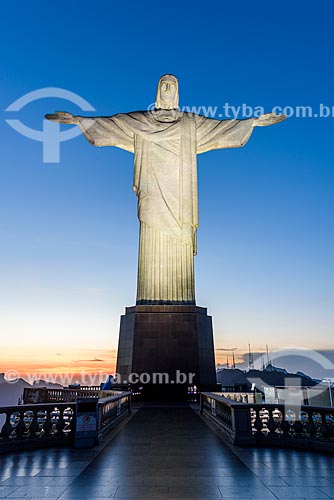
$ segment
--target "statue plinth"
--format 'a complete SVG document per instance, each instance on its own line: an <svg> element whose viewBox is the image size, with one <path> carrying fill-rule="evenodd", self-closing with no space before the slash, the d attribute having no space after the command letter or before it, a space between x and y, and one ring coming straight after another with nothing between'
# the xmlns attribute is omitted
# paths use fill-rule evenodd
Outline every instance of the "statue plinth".
<svg viewBox="0 0 334 500"><path fill-rule="evenodd" d="M121 318L117 364L118 382L125 383L134 382L137 374L144 383L139 382L146 397L159 397L185 395L189 385L195 385L200 388L214 388L216 383L212 319L207 313L207 309L194 305L138 305L126 308L126 313Z"/></svg>

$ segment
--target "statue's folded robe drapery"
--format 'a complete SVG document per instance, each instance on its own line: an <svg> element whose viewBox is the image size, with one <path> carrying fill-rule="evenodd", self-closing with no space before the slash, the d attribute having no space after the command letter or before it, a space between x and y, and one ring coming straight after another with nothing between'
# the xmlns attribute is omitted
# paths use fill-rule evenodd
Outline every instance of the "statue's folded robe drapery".
<svg viewBox="0 0 334 500"><path fill-rule="evenodd" d="M137 303L194 303L195 299L193 265L193 257L196 253L196 233L198 225L198 212L197 155L215 149L241 147L247 142L253 130L253 119L243 120L217 120L194 114L178 112L174 110L158 110L154 112L141 111L105 117L79 118L80 129L90 143L96 146L114 146L134 153L134 189L138 198L138 217L140 221L140 234Z"/></svg>

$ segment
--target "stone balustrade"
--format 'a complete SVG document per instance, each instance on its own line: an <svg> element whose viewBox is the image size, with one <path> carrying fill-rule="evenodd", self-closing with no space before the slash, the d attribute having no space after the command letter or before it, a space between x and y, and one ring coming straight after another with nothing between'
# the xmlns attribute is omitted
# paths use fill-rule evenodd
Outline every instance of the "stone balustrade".
<svg viewBox="0 0 334 500"><path fill-rule="evenodd" d="M103 398L98 400L98 407L99 423L98 427L99 439L100 441L104 436L118 421L128 414L132 413L131 404L131 392L126 392L121 395Z"/></svg>
<svg viewBox="0 0 334 500"><path fill-rule="evenodd" d="M68 402L75 401L79 398L98 398L116 395L119 394L119 391L109 390L103 390L98 386L96 387L58 388L35 387L29 388L25 388L23 394L23 403L26 404L59 402Z"/></svg>
<svg viewBox="0 0 334 500"><path fill-rule="evenodd" d="M261 403L263 398L262 393L260 392L237 392L227 391L221 390L223 391L218 393L213 392L213 394L216 394L224 397L232 401L232 402L253 403Z"/></svg>
<svg viewBox="0 0 334 500"><path fill-rule="evenodd" d="M0 438L0 452L15 449L23 449L33 447L40 447L52 445L66 445L73 442L76 404L74 401L70 403L66 403L10 406L0 408L0 415L5 416L5 421L1 429Z"/></svg>
<svg viewBox="0 0 334 500"><path fill-rule="evenodd" d="M334 408L304 405L296 406L285 404L262 404L236 402L215 393L201 393L200 403L201 413L215 423L224 438L235 445L274 446L304 448L315 450L320 450L334 453Z"/></svg>
<svg viewBox="0 0 334 500"><path fill-rule="evenodd" d="M0 433L0 453L9 451L50 446L70 446L74 444L77 406L76 399L69 402L63 402L32 404L14 406L0 407L0 417L4 421ZM131 411L131 392L124 392L97 399L97 444L101 441L110 428Z"/></svg>

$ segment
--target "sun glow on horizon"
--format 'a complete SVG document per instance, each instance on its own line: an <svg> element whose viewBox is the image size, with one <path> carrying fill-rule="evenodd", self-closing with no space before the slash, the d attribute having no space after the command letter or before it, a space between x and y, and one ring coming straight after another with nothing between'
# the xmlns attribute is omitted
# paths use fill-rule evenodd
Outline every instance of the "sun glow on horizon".
<svg viewBox="0 0 334 500"><path fill-rule="evenodd" d="M53 352L43 349L32 349L32 348L19 356L11 348L1 352L0 359L0 372L4 372L8 379L22 378L30 383L36 380L43 380L56 383L63 385L79 382L85 385L96 385L105 380L108 375L115 373L116 365L116 350L88 349L68 349L63 352Z"/></svg>

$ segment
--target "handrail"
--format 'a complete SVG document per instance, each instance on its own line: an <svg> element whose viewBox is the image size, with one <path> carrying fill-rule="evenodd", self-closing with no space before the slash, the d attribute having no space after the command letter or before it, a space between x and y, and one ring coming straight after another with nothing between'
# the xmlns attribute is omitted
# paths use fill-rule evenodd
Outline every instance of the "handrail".
<svg viewBox="0 0 334 500"><path fill-rule="evenodd" d="M98 416L99 414L98 436L99 440L113 427L127 414L132 414L131 397L131 392L124 392L119 395L111 396L98 399Z"/></svg>
<svg viewBox="0 0 334 500"><path fill-rule="evenodd" d="M206 417L214 421L219 427L225 438L236 445L256 445L297 447L324 450L334 454L334 408L330 407L317 406L265 403L245 403L234 401L218 394L202 392L200 402L201 413Z"/></svg>

